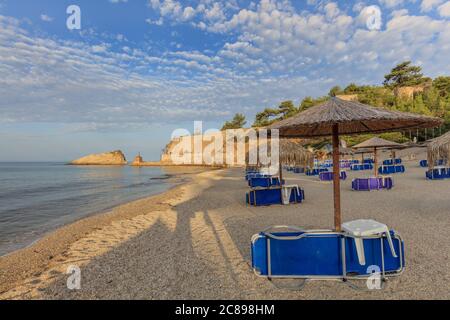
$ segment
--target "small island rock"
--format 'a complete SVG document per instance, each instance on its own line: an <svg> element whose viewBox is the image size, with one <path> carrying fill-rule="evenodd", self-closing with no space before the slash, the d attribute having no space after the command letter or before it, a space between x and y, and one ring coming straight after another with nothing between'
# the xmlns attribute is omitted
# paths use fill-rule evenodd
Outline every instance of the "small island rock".
<svg viewBox="0 0 450 320"><path fill-rule="evenodd" d="M124 154L119 150L98 154L93 154L77 159L69 163L72 165L126 165L127 161Z"/></svg>

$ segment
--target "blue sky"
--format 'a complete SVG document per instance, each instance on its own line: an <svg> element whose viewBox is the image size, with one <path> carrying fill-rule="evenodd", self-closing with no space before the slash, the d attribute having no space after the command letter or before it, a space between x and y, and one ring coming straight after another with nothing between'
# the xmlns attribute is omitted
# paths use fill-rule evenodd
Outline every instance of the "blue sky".
<svg viewBox="0 0 450 320"><path fill-rule="evenodd" d="M146 159L156 160L174 129L183 127L193 132L193 120L203 120L205 129L218 127L237 112L247 115L249 123L253 121L255 113L266 107L274 107L281 101L291 99L297 104L306 96L325 95L334 84L344 86L351 82L363 84L380 84L385 73L398 62L409 59L422 66L426 74L433 77L450 73L450 0L383 0L361 1L294 0L230 1L200 0L98 0L94 1L30 0L0 0L0 140L0 161L31 160L55 160L66 161L89 153L120 149L131 159L139 150ZM68 30L66 26L66 8L73 3L81 8L81 30Z"/></svg>

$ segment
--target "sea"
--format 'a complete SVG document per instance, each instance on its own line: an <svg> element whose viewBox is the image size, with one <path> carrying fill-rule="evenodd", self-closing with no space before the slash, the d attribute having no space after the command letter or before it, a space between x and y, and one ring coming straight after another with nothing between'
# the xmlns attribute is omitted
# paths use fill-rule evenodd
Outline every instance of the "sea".
<svg viewBox="0 0 450 320"><path fill-rule="evenodd" d="M174 179L160 167L103 166L73 166L62 163L0 163L0 256L7 254L30 245L47 233L59 227L87 216L106 211L117 205L166 191L175 184Z"/></svg>

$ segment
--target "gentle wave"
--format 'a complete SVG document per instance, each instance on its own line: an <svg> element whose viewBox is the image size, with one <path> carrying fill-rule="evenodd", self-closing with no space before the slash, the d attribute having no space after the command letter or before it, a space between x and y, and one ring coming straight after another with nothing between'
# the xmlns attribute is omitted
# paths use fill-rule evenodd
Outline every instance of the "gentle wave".
<svg viewBox="0 0 450 320"><path fill-rule="evenodd" d="M95 213L104 211L120 204L131 201L167 190L172 184L170 179L173 175L164 173L161 168L155 167L142 168L122 167L95 167L69 166L59 163L0 163L0 256L29 245L44 234L58 227Z"/></svg>

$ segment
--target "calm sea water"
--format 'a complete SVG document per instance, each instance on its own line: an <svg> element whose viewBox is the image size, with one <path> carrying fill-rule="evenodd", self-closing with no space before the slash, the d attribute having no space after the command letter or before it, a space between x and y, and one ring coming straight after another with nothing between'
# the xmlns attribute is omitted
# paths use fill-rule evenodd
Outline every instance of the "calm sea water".
<svg viewBox="0 0 450 320"><path fill-rule="evenodd" d="M165 191L172 185L166 180L168 176L159 168L150 167L142 168L125 167L68 166L61 163L0 163L0 255L6 254L30 244L46 233L58 227L94 213L103 211L122 203Z"/></svg>

